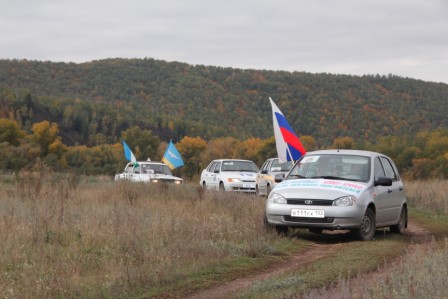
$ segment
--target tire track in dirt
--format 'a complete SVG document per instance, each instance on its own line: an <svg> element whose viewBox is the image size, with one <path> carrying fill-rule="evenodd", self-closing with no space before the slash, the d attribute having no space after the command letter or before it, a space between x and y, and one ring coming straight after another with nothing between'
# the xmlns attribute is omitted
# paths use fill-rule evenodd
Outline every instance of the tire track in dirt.
<svg viewBox="0 0 448 299"><path fill-rule="evenodd" d="M232 297L231 293L249 287L255 282L260 281L285 273L293 271L312 263L328 255L338 249L341 245L340 243L334 244L325 244L313 244L308 250L296 253L276 264L266 268L256 274L246 277L239 278L222 285L203 290L198 291L182 298L189 299L210 299L227 298Z"/></svg>
<svg viewBox="0 0 448 299"><path fill-rule="evenodd" d="M255 283L276 276L289 272L295 271L312 263L333 253L341 247L345 239L341 239L336 243L331 241L331 235L338 233L329 232L329 243L319 243L313 244L308 250L296 253L276 264L266 268L253 275L236 279L225 284L197 291L181 298L190 299L209 299L230 298L234 297L234 294L240 290L248 288ZM431 239L431 234L414 223L409 223L407 228L405 234L411 236L413 244L411 244L404 255L397 258L393 261L379 270L362 275L345 282L352 288L352 293L359 297L362 290L367 285L367 281L373 281L382 275L387 275L391 270L402 262L405 258L413 253L423 243ZM312 291L303 297L305 298L344 298L338 295L338 288L334 287L327 290L323 289ZM359 289L355 289L356 285L360 286Z"/></svg>
<svg viewBox="0 0 448 299"><path fill-rule="evenodd" d="M408 227L403 234L411 236L411 243L407 248L405 254L402 255L389 262L382 267L375 271L366 273L360 274L358 276L342 282L343 284L311 291L307 294L301 297L303 299L312 299L316 298L323 299L330 299L349 298L354 299L359 298L363 298L363 294L370 288L372 288L377 281L385 279L396 270L403 266L403 263L408 259L414 255L417 250L428 248L433 237L432 237L431 233L414 223L408 223Z"/></svg>

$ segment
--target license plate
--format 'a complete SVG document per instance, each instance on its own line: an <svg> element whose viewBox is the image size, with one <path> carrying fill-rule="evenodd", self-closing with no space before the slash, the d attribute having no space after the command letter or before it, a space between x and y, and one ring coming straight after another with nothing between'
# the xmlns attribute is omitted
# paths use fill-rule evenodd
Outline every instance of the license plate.
<svg viewBox="0 0 448 299"><path fill-rule="evenodd" d="M243 184L243 188L255 188L255 184L253 183L245 183L247 184Z"/></svg>
<svg viewBox="0 0 448 299"><path fill-rule="evenodd" d="M325 216L324 210L305 209L291 209L291 216L294 217L299 217L318 218L324 218Z"/></svg>

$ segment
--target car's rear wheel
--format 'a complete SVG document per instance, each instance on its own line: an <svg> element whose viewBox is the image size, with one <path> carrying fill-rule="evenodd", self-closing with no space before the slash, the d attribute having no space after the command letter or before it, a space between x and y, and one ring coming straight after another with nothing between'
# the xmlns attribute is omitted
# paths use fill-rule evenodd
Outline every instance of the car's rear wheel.
<svg viewBox="0 0 448 299"><path fill-rule="evenodd" d="M360 228L357 229L352 231L352 232L356 238L364 241L371 240L373 237L375 233L376 229L376 223L375 214L373 210L369 208L366 211L365 215L363 217L362 222Z"/></svg>
<svg viewBox="0 0 448 299"><path fill-rule="evenodd" d="M206 183L205 180L202 184L203 189L206 189Z"/></svg>
<svg viewBox="0 0 448 299"><path fill-rule="evenodd" d="M261 196L259 189L258 184L256 184L256 194L257 196Z"/></svg>
<svg viewBox="0 0 448 299"><path fill-rule="evenodd" d="M403 233L405 228L407 225L407 211L404 205L401 210L399 220L397 224L392 226L390 226L390 231L394 233Z"/></svg>

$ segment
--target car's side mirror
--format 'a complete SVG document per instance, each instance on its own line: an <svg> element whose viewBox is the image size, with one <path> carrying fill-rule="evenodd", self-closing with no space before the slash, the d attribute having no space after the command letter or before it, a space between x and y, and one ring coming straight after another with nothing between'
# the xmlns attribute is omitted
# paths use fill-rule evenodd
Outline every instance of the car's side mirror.
<svg viewBox="0 0 448 299"><path fill-rule="evenodd" d="M267 174L268 172L266 169L264 170L263 171L262 169L261 174Z"/></svg>
<svg viewBox="0 0 448 299"><path fill-rule="evenodd" d="M391 186L392 184L392 180L391 178L383 177L379 177L378 179L374 181L374 186Z"/></svg>
<svg viewBox="0 0 448 299"><path fill-rule="evenodd" d="M275 175L275 182L276 182L278 183L283 181L285 176L284 174L279 174Z"/></svg>
<svg viewBox="0 0 448 299"><path fill-rule="evenodd" d="M215 173L220 173L219 169L215 169L214 172Z"/></svg>

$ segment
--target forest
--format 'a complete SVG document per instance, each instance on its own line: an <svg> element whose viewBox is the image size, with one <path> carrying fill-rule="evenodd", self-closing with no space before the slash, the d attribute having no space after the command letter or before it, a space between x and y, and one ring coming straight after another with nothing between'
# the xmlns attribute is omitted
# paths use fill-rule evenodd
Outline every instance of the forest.
<svg viewBox="0 0 448 299"><path fill-rule="evenodd" d="M269 98L272 97L300 138L308 151L325 148L351 148L375 150L387 154L395 160L403 175L410 179L448 178L448 85L394 76L367 75L359 76L224 68L146 59L110 59L78 64L20 60L0 60L0 170L15 171L41 163L49 165L56 171L71 171L83 174L102 174L113 175L124 167L125 161L121 140L126 140L138 158L160 160L168 142L172 139L182 155L186 165L175 172L187 178L195 178L211 159L223 157L252 159L259 167L265 159L276 155Z"/></svg>

